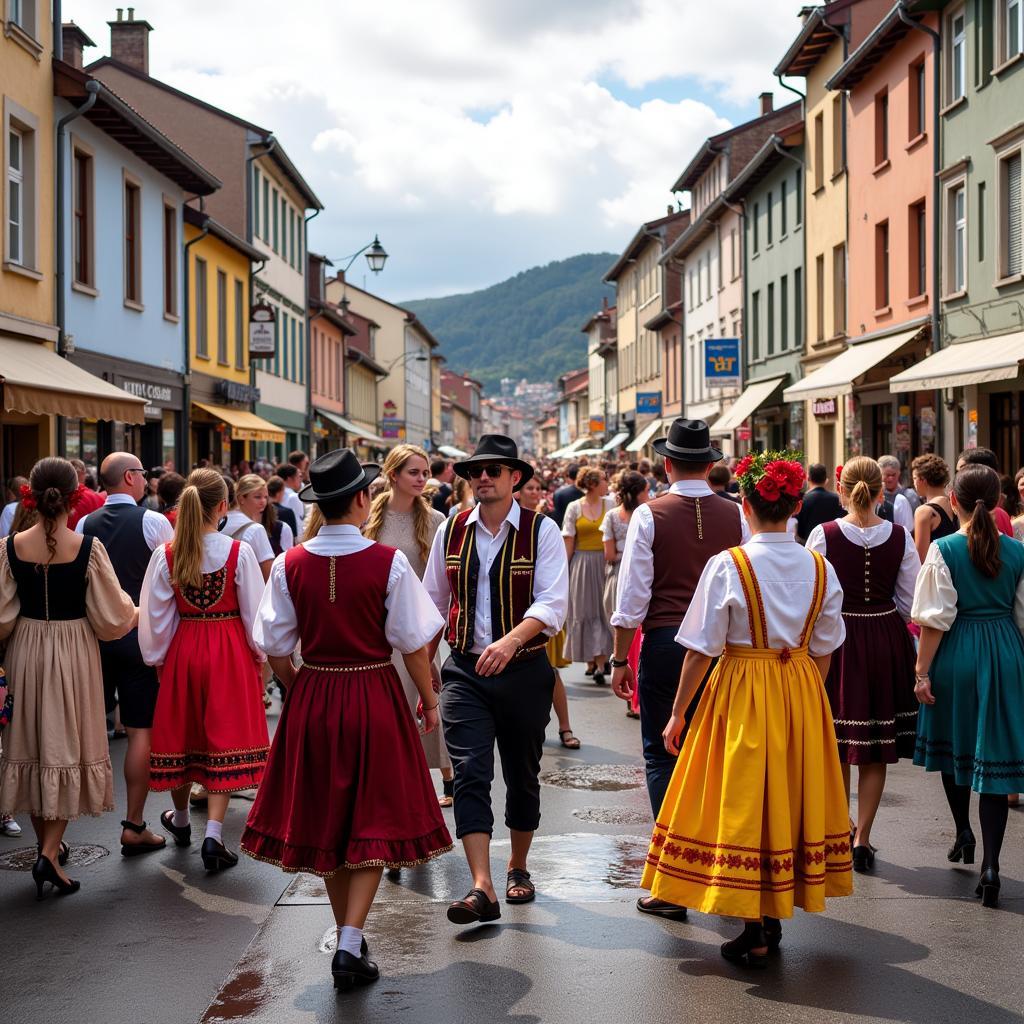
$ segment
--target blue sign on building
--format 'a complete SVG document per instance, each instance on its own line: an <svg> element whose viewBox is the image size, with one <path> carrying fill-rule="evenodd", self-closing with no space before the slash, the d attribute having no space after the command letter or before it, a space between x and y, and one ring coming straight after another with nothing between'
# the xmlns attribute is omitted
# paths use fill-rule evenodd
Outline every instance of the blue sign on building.
<svg viewBox="0 0 1024 1024"><path fill-rule="evenodd" d="M736 338L707 338L705 342L705 378L708 384L720 386L738 386L741 381L740 352L740 340Z"/></svg>
<svg viewBox="0 0 1024 1024"><path fill-rule="evenodd" d="M662 409L662 395L660 391L657 392L641 393L636 393L636 413L639 414L660 416Z"/></svg>

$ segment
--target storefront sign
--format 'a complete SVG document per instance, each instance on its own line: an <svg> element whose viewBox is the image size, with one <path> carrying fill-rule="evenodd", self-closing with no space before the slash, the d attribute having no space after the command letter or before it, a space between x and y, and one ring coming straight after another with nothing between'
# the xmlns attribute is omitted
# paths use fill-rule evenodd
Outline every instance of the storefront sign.
<svg viewBox="0 0 1024 1024"><path fill-rule="evenodd" d="M704 354L705 378L707 383L716 386L740 386L740 342L738 338L725 338L715 339L707 338L704 343Z"/></svg>
<svg viewBox="0 0 1024 1024"><path fill-rule="evenodd" d="M752 431L749 426L742 426L735 429L735 434L737 441L751 441Z"/></svg>
<svg viewBox="0 0 1024 1024"><path fill-rule="evenodd" d="M405 435L405 421L390 418L386 418L381 421L380 431L381 437L389 439L404 439Z"/></svg>
<svg viewBox="0 0 1024 1024"><path fill-rule="evenodd" d="M274 307L261 301L251 307L249 321L249 358L273 358L276 350L276 312Z"/></svg>
<svg viewBox="0 0 1024 1024"><path fill-rule="evenodd" d="M978 447L978 409L968 409L967 416L965 443L965 448L972 449Z"/></svg>
<svg viewBox="0 0 1024 1024"><path fill-rule="evenodd" d="M834 417L837 413L837 398L820 398L815 400L812 405L812 411L816 418Z"/></svg>
<svg viewBox="0 0 1024 1024"><path fill-rule="evenodd" d="M605 430L605 418L602 416L591 416L589 419L589 432L592 434L603 434Z"/></svg>
<svg viewBox="0 0 1024 1024"><path fill-rule="evenodd" d="M149 402L157 403L172 404L173 400L172 387L127 379L122 379L121 386L123 390L137 397L144 398Z"/></svg>
<svg viewBox="0 0 1024 1024"><path fill-rule="evenodd" d="M911 430L911 410L909 405L900 405L897 409L897 414L894 426L894 446L896 452L908 455L912 447ZM900 461L905 462L905 458Z"/></svg>
<svg viewBox="0 0 1024 1024"><path fill-rule="evenodd" d="M642 393L638 392L636 396L636 413L639 415L649 415L660 416L662 409L662 396L660 391L656 392Z"/></svg>
<svg viewBox="0 0 1024 1024"><path fill-rule="evenodd" d="M217 396L228 401L245 404L259 402L261 397L260 389L250 385L228 380L218 380L215 385L215 392Z"/></svg>

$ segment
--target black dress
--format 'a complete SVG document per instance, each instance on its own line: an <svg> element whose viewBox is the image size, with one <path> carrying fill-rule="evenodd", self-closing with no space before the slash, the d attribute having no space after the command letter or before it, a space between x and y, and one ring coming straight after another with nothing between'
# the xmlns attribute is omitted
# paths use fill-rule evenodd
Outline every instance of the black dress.
<svg viewBox="0 0 1024 1024"><path fill-rule="evenodd" d="M932 542L941 538L957 533L959 529L959 519L954 515L949 515L941 505L933 501L928 501L923 504L936 513L940 521L937 526L933 526L930 538Z"/></svg>

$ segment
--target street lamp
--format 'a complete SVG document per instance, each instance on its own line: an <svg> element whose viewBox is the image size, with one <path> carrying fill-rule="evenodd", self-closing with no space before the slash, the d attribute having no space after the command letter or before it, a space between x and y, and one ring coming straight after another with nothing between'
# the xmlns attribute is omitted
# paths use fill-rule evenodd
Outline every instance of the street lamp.
<svg viewBox="0 0 1024 1024"><path fill-rule="evenodd" d="M412 359L412 361L420 362L429 361L430 357L426 354L421 352L414 353L410 351L401 354L384 367L389 372L400 363L405 360Z"/></svg>
<svg viewBox="0 0 1024 1024"><path fill-rule="evenodd" d="M349 256L326 261L332 266L345 260L344 265L338 273L342 279L343 287L343 295L338 304L343 316L347 316L350 308L350 303L344 290L347 283L347 272L357 257L365 252L370 270L376 275L382 271L389 255L379 241L379 236L375 234L374 240Z"/></svg>

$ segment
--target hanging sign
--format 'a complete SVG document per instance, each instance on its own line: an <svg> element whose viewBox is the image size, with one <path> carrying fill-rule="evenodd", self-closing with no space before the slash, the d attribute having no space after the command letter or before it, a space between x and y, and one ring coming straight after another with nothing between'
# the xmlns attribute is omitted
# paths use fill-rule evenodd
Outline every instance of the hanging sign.
<svg viewBox="0 0 1024 1024"><path fill-rule="evenodd" d="M263 301L251 306L249 320L249 358L265 359L274 357L276 350L276 309Z"/></svg>
<svg viewBox="0 0 1024 1024"><path fill-rule="evenodd" d="M639 392L636 395L636 403L635 407L637 415L649 415L660 416L662 407L662 395L660 391L647 393Z"/></svg>
<svg viewBox="0 0 1024 1024"><path fill-rule="evenodd" d="M706 383L719 386L739 387L740 383L740 340L736 338L709 338L704 340L704 362Z"/></svg>

